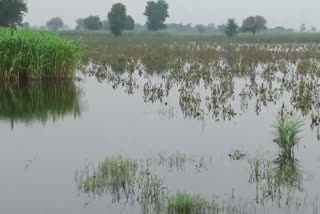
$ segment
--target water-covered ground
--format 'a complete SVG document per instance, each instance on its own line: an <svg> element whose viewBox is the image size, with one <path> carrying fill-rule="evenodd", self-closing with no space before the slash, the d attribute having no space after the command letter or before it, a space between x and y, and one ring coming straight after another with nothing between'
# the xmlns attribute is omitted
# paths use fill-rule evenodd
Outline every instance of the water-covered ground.
<svg viewBox="0 0 320 214"><path fill-rule="evenodd" d="M77 75L83 79L75 82L41 83L29 83L22 85L3 85L0 90L0 131L1 135L0 154L0 206L3 213L47 214L68 213L153 213L167 212L168 203L178 192L193 195L199 195L209 202L214 201L215 209L211 212L230 213L317 213L319 205L318 198L320 191L318 183L320 178L319 105L318 62L310 60L305 62L259 63L253 66L230 68L224 59L209 63L172 61L167 69L147 73L139 60L131 69L120 72L110 66L91 65ZM285 116L293 117L303 122L300 141L294 148L294 156L284 157L277 145L273 142L276 134L275 125L278 118Z"/></svg>

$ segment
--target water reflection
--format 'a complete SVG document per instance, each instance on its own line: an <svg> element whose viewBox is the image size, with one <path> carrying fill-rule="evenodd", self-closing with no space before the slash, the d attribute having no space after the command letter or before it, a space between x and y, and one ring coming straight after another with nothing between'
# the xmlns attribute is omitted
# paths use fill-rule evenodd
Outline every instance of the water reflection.
<svg viewBox="0 0 320 214"><path fill-rule="evenodd" d="M13 129L15 124L21 122L27 124L31 124L37 122L44 124L49 120L55 121L67 115L72 115L76 118L80 116L82 108L81 101L81 90L71 81L32 81L28 82L11 84L2 84L0 88L0 120L9 121Z"/></svg>
<svg viewBox="0 0 320 214"><path fill-rule="evenodd" d="M276 159L272 160L265 159L264 157L257 157L250 161L251 173L249 181L251 183L255 183L256 187L256 203L260 203L263 204L269 201L276 203L280 208L284 205L292 206L293 199L296 192L302 192L302 185L303 175L301 171L298 160L292 157L285 155L279 155Z"/></svg>
<svg viewBox="0 0 320 214"><path fill-rule="evenodd" d="M312 123L311 127L317 130L318 138L320 139L319 129L320 91L320 86L318 83L318 76L316 68L320 67L318 62L310 63L311 59L303 60L294 63L289 60L269 61L262 63L256 62L252 64L247 64L241 60L241 55L231 61L223 61L223 59L207 59L204 61L196 58L186 60L174 59L166 64L167 70L160 72L150 72L153 70L146 70L142 60L137 60L127 59L125 65L124 71L120 73L115 70L113 65L91 64L83 73L93 75L101 82L105 81L111 85L113 89L122 88L129 94L133 94L140 89L143 94L143 101L152 103L159 102L166 106L172 106L169 100L173 101L172 97L178 101L181 112L185 118L200 119L210 116L217 121L222 120L230 120L243 113L252 110L258 115L266 108L271 106L276 107L279 114L283 111L294 112L305 117L309 117Z"/></svg>

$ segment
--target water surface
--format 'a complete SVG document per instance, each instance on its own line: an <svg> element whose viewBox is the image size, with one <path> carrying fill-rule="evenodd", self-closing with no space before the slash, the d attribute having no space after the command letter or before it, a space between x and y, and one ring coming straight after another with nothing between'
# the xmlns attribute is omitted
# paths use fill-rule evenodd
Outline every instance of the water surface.
<svg viewBox="0 0 320 214"><path fill-rule="evenodd" d="M45 213L49 214L64 213L141 213L141 206L135 201L129 203L125 200L112 200L113 195L106 191L99 195L79 190L79 176L88 169L94 169L107 158L120 156L144 163L153 160L150 171L162 179L166 192L170 197L179 191L194 194L201 194L209 200L215 199L221 206L230 207L241 213L307 213L316 212L318 207L317 196L320 192L318 186L320 166L319 143L317 139L317 127L312 129L311 111L305 112L305 106L296 107L294 93L289 87L280 90L284 85L276 79L270 80L272 86L266 86L267 80L258 76L254 85L249 76L226 79L217 79L207 84L203 78L198 82L176 82L175 77L170 79L167 73L141 74L137 71L132 74L125 73L121 74L108 71L103 75L84 75L82 81L45 84L30 83L24 86L8 85L0 89L0 132L2 136L0 162L1 176L0 191L0 205L2 212L12 214L21 213L30 214ZM256 179L255 174L254 161L260 160L259 170L269 170L263 165L270 163L275 167L287 162L272 162L279 157L279 150L273 142L276 117L282 112L291 113L305 122L301 141L295 151L296 166L289 168L301 175L301 179L294 174L291 182L278 183L281 194L281 200L268 191L268 181L262 176ZM172 155L184 155L188 160L179 167L167 161L160 162L158 157L177 157ZM234 153L242 154L233 158ZM293 185L296 181L302 186Z"/></svg>

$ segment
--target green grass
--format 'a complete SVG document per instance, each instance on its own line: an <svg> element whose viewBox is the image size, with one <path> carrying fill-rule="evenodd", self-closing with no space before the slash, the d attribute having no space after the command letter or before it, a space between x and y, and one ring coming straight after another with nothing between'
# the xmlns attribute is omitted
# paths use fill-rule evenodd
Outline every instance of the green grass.
<svg viewBox="0 0 320 214"><path fill-rule="evenodd" d="M63 81L29 81L22 83L7 84L3 83L0 87L0 120L9 120L13 129L15 123L20 122L30 124L35 121L40 121L44 123L51 119L54 121L67 115L74 115L74 117L80 116L81 112L81 101L80 103L81 92L73 82L68 80Z"/></svg>
<svg viewBox="0 0 320 214"><path fill-rule="evenodd" d="M275 126L276 131L276 135L274 141L282 150L285 154L290 155L291 153L292 148L300 141L300 137L299 135L302 130L302 122L294 118L287 116L283 116L285 117L279 117Z"/></svg>
<svg viewBox="0 0 320 214"><path fill-rule="evenodd" d="M112 42L123 41L121 42L130 41L158 41L167 40L168 42L177 41L184 42L182 41L207 42L216 42L221 44L230 43L245 43L256 44L254 43L262 44L269 43L273 44L278 43L293 43L297 44L312 43L320 43L320 33L301 33L297 32L283 33L273 33L263 32L258 34L254 36L250 33L239 33L236 37L232 38L228 38L225 34L221 33L203 34L177 34L171 33L164 31L155 32L141 31L125 32L122 37L116 38L108 31L63 31L58 33L66 38L77 39L83 39L91 46L98 40L103 41L103 43Z"/></svg>
<svg viewBox="0 0 320 214"><path fill-rule="evenodd" d="M53 33L45 32L20 31L4 28L0 28L0 79L5 80L36 79L41 79L54 78L58 79L65 78L69 78L73 77L75 71L80 64L82 48L79 42L65 40L58 35Z"/></svg>
<svg viewBox="0 0 320 214"><path fill-rule="evenodd" d="M202 197L198 195L191 195L184 193L177 193L176 195L169 198L168 203L168 213L171 214L204 214L215 213L215 206L214 202L209 202L205 199Z"/></svg>
<svg viewBox="0 0 320 214"><path fill-rule="evenodd" d="M99 164L98 168L93 173L91 176L86 176L82 183L81 181L79 188L81 189L81 191L86 193L90 192L96 194L100 194L106 192L110 192L115 200L119 201L122 193L129 195L134 191L134 187L136 182L136 178L138 171L138 161L134 160L125 159L120 156L116 157L109 158Z"/></svg>
<svg viewBox="0 0 320 214"><path fill-rule="evenodd" d="M113 202L134 204L133 203L138 202L143 213L159 213L163 210L165 198L166 195L163 181L160 177L151 173L147 166L137 160L131 159L126 159L121 156L117 156L113 157L110 157L100 163L96 169L90 170L87 168L81 172L79 177L77 177L78 190L83 193L93 196L99 196L106 194L111 196Z"/></svg>

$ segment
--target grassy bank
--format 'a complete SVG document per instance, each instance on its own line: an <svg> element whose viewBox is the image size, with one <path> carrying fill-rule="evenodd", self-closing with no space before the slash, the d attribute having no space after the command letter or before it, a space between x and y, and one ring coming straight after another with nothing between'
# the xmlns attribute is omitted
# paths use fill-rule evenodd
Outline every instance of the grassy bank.
<svg viewBox="0 0 320 214"><path fill-rule="evenodd" d="M5 80L31 79L64 78L68 78L73 77L74 73L80 62L81 56L81 47L80 43L63 39L60 36L53 33L45 32L19 31L11 30L13 29L0 28L0 79Z"/></svg>

